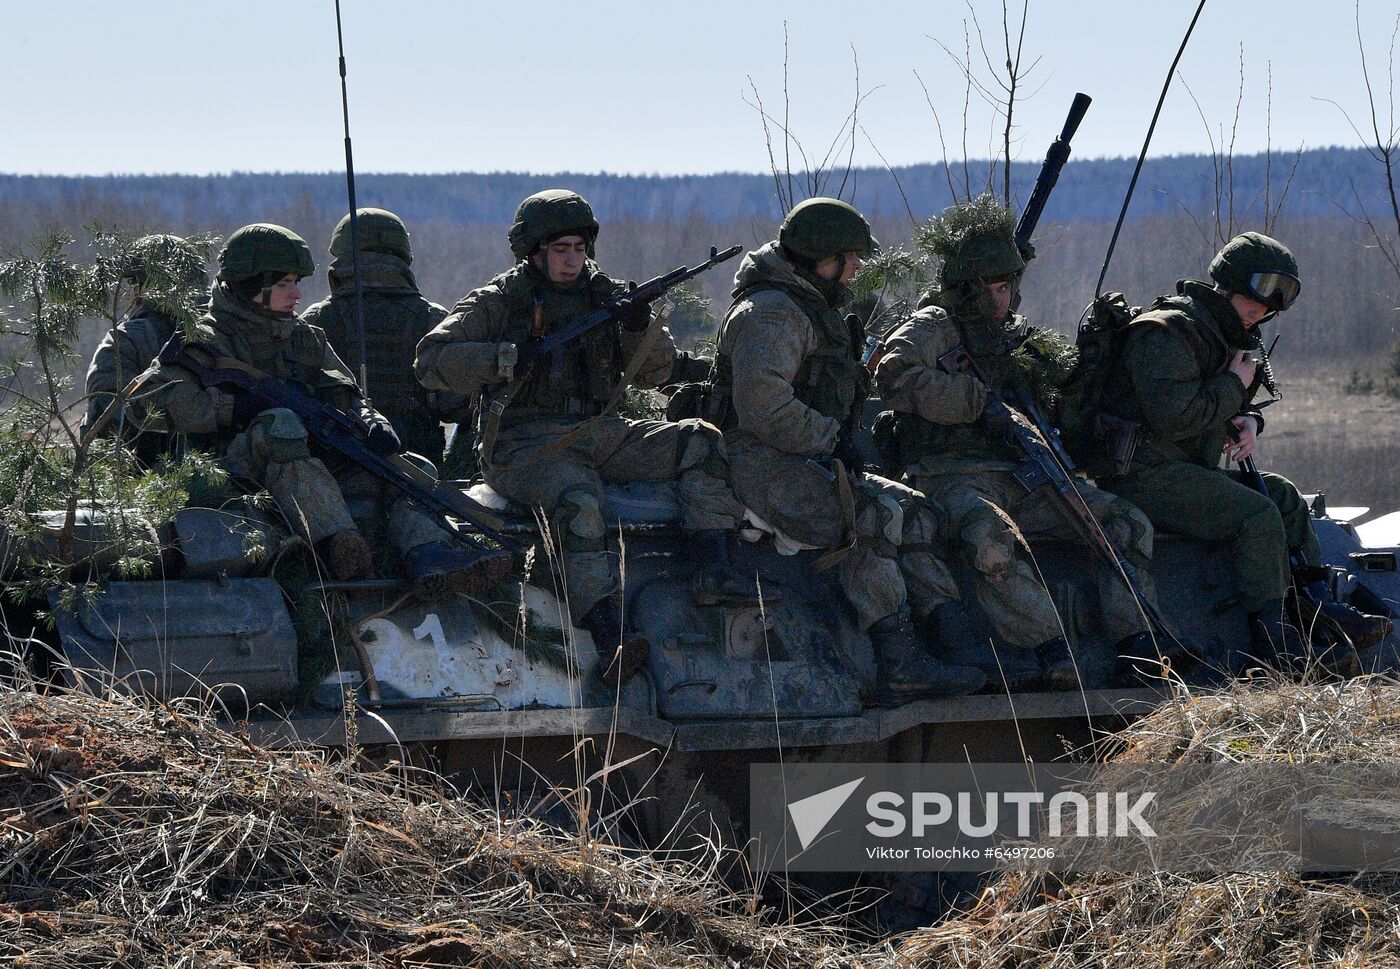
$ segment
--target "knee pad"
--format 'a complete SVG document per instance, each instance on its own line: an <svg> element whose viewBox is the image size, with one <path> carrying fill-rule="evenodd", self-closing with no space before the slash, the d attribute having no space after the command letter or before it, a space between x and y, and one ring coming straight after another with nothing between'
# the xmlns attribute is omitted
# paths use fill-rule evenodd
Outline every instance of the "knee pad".
<svg viewBox="0 0 1400 969"><path fill-rule="evenodd" d="M284 408L274 408L262 412L255 420L263 429L270 461L280 463L311 458L311 454L307 443L308 433L300 418L292 410Z"/></svg>
<svg viewBox="0 0 1400 969"><path fill-rule="evenodd" d="M898 499L882 492L866 493L863 500L859 501L857 511L858 532L863 536L874 540L880 553L890 556L897 554L895 550L901 544L904 526L904 510Z"/></svg>
<svg viewBox="0 0 1400 969"><path fill-rule="evenodd" d="M560 499L553 517L563 550L569 552L603 551L605 545L604 539L606 532L598 498L589 491L576 489L565 493Z"/></svg>
<svg viewBox="0 0 1400 969"><path fill-rule="evenodd" d="M990 581L1001 582L1010 575L1015 565L1015 542L1008 524L1001 521L994 513L971 515L960 524L959 537L972 554L971 558L977 571Z"/></svg>
<svg viewBox="0 0 1400 969"><path fill-rule="evenodd" d="M1105 524L1108 537L1135 568L1144 568L1151 559L1154 535L1152 525L1146 515L1134 506L1122 503L1115 506L1114 513Z"/></svg>
<svg viewBox="0 0 1400 969"><path fill-rule="evenodd" d="M677 440L676 466L680 473L692 470L698 470L723 480L729 480L729 464L721 433L714 425L699 419L687 419L678 422L682 430Z"/></svg>

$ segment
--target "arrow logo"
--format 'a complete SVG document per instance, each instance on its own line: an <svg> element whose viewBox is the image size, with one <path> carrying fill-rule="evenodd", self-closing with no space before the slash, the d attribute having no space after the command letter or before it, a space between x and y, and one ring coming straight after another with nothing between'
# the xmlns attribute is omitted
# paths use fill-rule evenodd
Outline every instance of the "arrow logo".
<svg viewBox="0 0 1400 969"><path fill-rule="evenodd" d="M852 781L788 804L788 810L803 851L805 851L864 780L863 776Z"/></svg>

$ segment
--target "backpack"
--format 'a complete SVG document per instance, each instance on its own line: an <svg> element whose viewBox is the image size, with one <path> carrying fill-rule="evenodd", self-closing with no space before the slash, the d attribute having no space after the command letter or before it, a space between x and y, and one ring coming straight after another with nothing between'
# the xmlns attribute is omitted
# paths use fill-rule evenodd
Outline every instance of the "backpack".
<svg viewBox="0 0 1400 969"><path fill-rule="evenodd" d="M1109 376L1117 366L1125 345L1130 323L1141 314L1143 308L1129 306L1123 293L1111 292L1099 296L1090 307L1076 334L1077 362L1062 390L1059 411L1059 424L1066 449L1080 466L1086 465L1092 457L1102 452L1102 430L1103 400Z"/></svg>

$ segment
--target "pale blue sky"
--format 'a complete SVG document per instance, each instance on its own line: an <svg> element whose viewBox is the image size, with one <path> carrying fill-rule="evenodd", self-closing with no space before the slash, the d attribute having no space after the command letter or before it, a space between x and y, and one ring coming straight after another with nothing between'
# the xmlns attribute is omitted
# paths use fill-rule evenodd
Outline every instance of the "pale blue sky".
<svg viewBox="0 0 1400 969"><path fill-rule="evenodd" d="M807 146L825 148L846 115L853 97L852 46L859 56L862 89L875 89L859 113L868 135L892 165L937 160L941 150L915 69L927 84L956 157L961 155L963 83L933 37L960 51L968 5L954 0L778 3L774 2L448 2L444 0L342 0L357 170L421 172L517 170L661 173L767 170L767 155L747 84L751 75L770 113L782 109L783 21L788 21L792 127ZM5 91L6 135L0 142L0 172L97 173L339 170L343 164L333 0L0 0L0 83ZM1273 67L1273 142L1284 149L1359 142L1328 97L1362 115L1364 100L1351 3L1321 0L1209 0L1180 69L1214 128L1229 124L1238 88L1240 45L1244 45L1246 88L1235 150L1249 153L1265 146L1266 67ZM1167 66L1195 7L1195 0L1031 0L1026 51L1043 59L1027 81L1035 96L1017 109L1018 157L1038 159L1057 130L1075 90L1084 90L1096 100L1075 142L1075 157L1136 154ZM1175 84L1153 144L1154 155L1209 150L1203 123L1184 86ZM1374 77L1382 88L1397 3L1362 0L1361 15ZM967 154L987 157L992 115L974 99ZM990 46L1000 41L1000 3L972 0ZM864 135L856 148L856 163L880 164Z"/></svg>

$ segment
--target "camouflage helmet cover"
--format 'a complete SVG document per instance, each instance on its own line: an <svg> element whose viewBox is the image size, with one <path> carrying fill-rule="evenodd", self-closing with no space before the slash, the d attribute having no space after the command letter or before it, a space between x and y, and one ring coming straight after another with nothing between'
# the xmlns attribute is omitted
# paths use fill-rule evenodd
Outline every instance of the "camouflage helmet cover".
<svg viewBox="0 0 1400 969"><path fill-rule="evenodd" d="M788 212L779 230L779 242L787 250L806 259L816 260L850 252L865 254L878 250L878 243L872 235L868 222L860 212L848 203L834 198L814 197L797 204Z"/></svg>
<svg viewBox="0 0 1400 969"><path fill-rule="evenodd" d="M1291 251L1279 241L1257 232L1248 231L1234 237L1216 254L1209 267L1209 275L1225 292L1242 294L1257 298L1252 282L1254 275L1262 273L1273 273L1291 277L1295 282L1295 296L1298 277L1298 265ZM1283 304L1275 305L1267 299L1259 299L1272 309L1279 310L1287 307Z"/></svg>
<svg viewBox="0 0 1400 969"><path fill-rule="evenodd" d="M237 282L272 274L294 274L301 278L314 273L315 263L308 245L299 235L284 227L272 224L260 223L242 227L231 235L219 255L218 279L225 282Z"/></svg>
<svg viewBox="0 0 1400 969"><path fill-rule="evenodd" d="M151 266L159 267L157 275L165 275L172 283L191 288L207 288L206 253L180 236L168 234L149 234L134 240L127 251L122 267L123 278L135 286L145 286L149 281Z"/></svg>
<svg viewBox="0 0 1400 969"><path fill-rule="evenodd" d="M580 195L572 191L560 189L550 189L532 195L523 200L517 208L514 221L508 232L508 239L512 252L517 259L526 259L552 238L575 232L586 240L588 257L594 257L599 225L589 203Z"/></svg>
<svg viewBox="0 0 1400 969"><path fill-rule="evenodd" d="M921 232L921 242L939 258L940 276L945 285L966 281L989 281L1023 272L1026 265L1014 240L1015 216L993 193L985 193L972 200L957 203L947 208Z"/></svg>
<svg viewBox="0 0 1400 969"><path fill-rule="evenodd" d="M405 224L397 215L384 209L367 207L356 209L356 233L360 251L377 252L396 256L407 262L413 262L408 230ZM338 223L333 231L329 247L330 256L338 258L348 256L351 250L351 234L350 217L348 212Z"/></svg>

